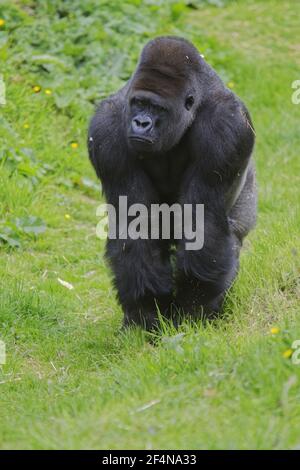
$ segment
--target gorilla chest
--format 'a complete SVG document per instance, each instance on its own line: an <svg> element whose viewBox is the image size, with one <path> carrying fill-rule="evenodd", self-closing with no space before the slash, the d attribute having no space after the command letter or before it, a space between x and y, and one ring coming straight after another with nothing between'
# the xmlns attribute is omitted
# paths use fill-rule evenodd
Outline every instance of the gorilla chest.
<svg viewBox="0 0 300 470"><path fill-rule="evenodd" d="M162 202L173 203L171 202L176 202L180 188L182 177L187 164L188 157L184 152L176 151L151 159L147 159L141 160L142 167L157 191Z"/></svg>

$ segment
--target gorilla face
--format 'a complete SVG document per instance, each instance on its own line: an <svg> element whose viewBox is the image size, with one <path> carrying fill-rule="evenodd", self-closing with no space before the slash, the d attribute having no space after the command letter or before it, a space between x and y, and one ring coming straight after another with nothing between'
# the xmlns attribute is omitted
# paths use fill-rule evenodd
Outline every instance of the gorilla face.
<svg viewBox="0 0 300 470"><path fill-rule="evenodd" d="M192 93L188 93L184 96L175 97L171 100L151 91L139 90L130 95L128 101L128 108L126 117L127 125L127 135L130 148L138 153L142 152L146 154L160 154L169 150L179 142L186 130L192 122L194 118L195 99Z"/></svg>

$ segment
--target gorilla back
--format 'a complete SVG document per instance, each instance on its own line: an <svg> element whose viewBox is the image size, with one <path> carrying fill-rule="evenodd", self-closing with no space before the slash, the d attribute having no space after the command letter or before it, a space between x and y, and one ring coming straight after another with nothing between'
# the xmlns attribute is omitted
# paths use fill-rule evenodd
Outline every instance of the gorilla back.
<svg viewBox="0 0 300 470"><path fill-rule="evenodd" d="M113 95L101 102L90 124L88 140L89 156L102 185L108 203L112 204L120 216L119 196L127 196L129 205L138 203L150 208L152 204L190 204L192 208L192 226L195 226L196 204L204 204L204 243L201 250L187 251L185 236L180 240L158 238L108 239L106 253L112 269L119 301L123 308L125 325L133 323L150 329L156 325L159 312L170 319L181 313L195 317L212 316L221 310L225 294L237 274L240 249L243 239L254 225L256 217L256 191L254 166L251 156L254 144L254 131L250 116L244 104L231 90L227 89L216 73L205 61L194 46L184 39L173 37L157 37L144 47L137 68L126 85ZM176 268L170 260L171 249L176 246Z"/></svg>

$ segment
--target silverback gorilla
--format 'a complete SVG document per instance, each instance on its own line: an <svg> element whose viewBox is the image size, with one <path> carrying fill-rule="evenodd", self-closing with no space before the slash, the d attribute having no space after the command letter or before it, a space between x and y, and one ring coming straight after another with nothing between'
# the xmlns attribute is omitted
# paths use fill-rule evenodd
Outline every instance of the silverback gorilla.
<svg viewBox="0 0 300 470"><path fill-rule="evenodd" d="M124 325L137 324L148 329L156 326L158 314L175 320L183 314L196 318L211 317L220 312L226 292L233 282L238 270L239 254L243 239L254 225L256 217L256 189L254 168L251 156L254 144L254 131L248 111L239 98L225 86L214 70L208 65L191 43L179 37L157 37L144 47L136 71L121 90L101 102L90 124L88 139L89 157L103 186L107 202L119 210L119 196L127 196L128 205L138 203L148 206L156 204L204 205L204 243L201 250L186 251L184 237L180 240L158 238L108 239L106 254L112 268L119 301L124 311Z"/></svg>

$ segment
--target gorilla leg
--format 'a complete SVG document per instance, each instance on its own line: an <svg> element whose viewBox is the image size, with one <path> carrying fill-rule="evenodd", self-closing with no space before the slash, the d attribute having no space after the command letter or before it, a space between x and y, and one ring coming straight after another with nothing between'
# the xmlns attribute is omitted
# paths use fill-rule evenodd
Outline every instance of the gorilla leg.
<svg viewBox="0 0 300 470"><path fill-rule="evenodd" d="M194 318L211 318L221 310L225 295L232 284L238 272L238 259L233 244L231 249L233 254L230 265L227 272L222 272L222 274L216 266L215 274L213 271L204 275L195 268L194 259L191 263L190 255L183 253L185 268L179 271L177 279L177 293L176 297L177 305L180 311L182 310L184 314L189 314ZM191 256L197 256L197 253Z"/></svg>
<svg viewBox="0 0 300 470"><path fill-rule="evenodd" d="M182 204L189 203L194 200L204 203L204 243L202 248L198 250L186 250L186 239L180 242L177 252L177 293L176 298L179 309L193 317L210 316L220 311L226 292L234 281L238 271L240 242L231 230L219 192L209 188L205 188L204 184L193 184L193 180L189 180L188 188L183 197ZM193 227L197 226L194 220L191 220ZM195 209L192 216L195 217ZM195 203L191 204L195 207Z"/></svg>
<svg viewBox="0 0 300 470"><path fill-rule="evenodd" d="M255 225L256 221L257 205L257 192L254 166L253 162L250 162L244 186L238 198L228 214L230 228L239 241L241 245L244 238Z"/></svg>
<svg viewBox="0 0 300 470"><path fill-rule="evenodd" d="M133 323L149 329L155 326L158 316L156 312L160 311L162 315L166 315L169 303L171 302L173 285L172 278L172 271L169 256L169 249L164 240L156 239L152 240L149 236L150 224L150 205L157 201L157 193L150 181L143 171L130 168L127 174L113 184L104 183L108 202L115 208L117 225L116 230L116 239L110 238L107 244L106 255L112 268L115 286L118 294L118 299L124 311L124 324L128 325ZM148 209L148 233L143 234L143 238L134 238L130 232L130 226L135 217L134 215L128 215L128 208L132 209L137 201ZM127 205L126 209L121 205L119 196L127 196ZM137 214L141 210L137 208Z"/></svg>
<svg viewBox="0 0 300 470"><path fill-rule="evenodd" d="M205 222L205 234L204 247L198 252L188 252L181 248L182 252L179 256L179 267L177 301L180 308L194 317L210 317L221 310L225 295L236 277L239 266L239 256L244 238L255 225L257 208L257 194L254 165L250 163L244 185L234 205L229 212L228 217L229 225L226 229L226 221L223 227L224 232L220 231L220 226L209 223L211 215L208 211ZM213 259L214 266L208 261Z"/></svg>
<svg viewBox="0 0 300 470"><path fill-rule="evenodd" d="M168 308L172 298L172 276L170 263L166 261L164 254L160 245L159 241L145 240L132 240L109 240L107 247L107 256L113 269L115 284L118 294L118 299L124 311L124 325L127 326L134 324L150 329L156 326L158 318L158 310L163 316L168 314Z"/></svg>

